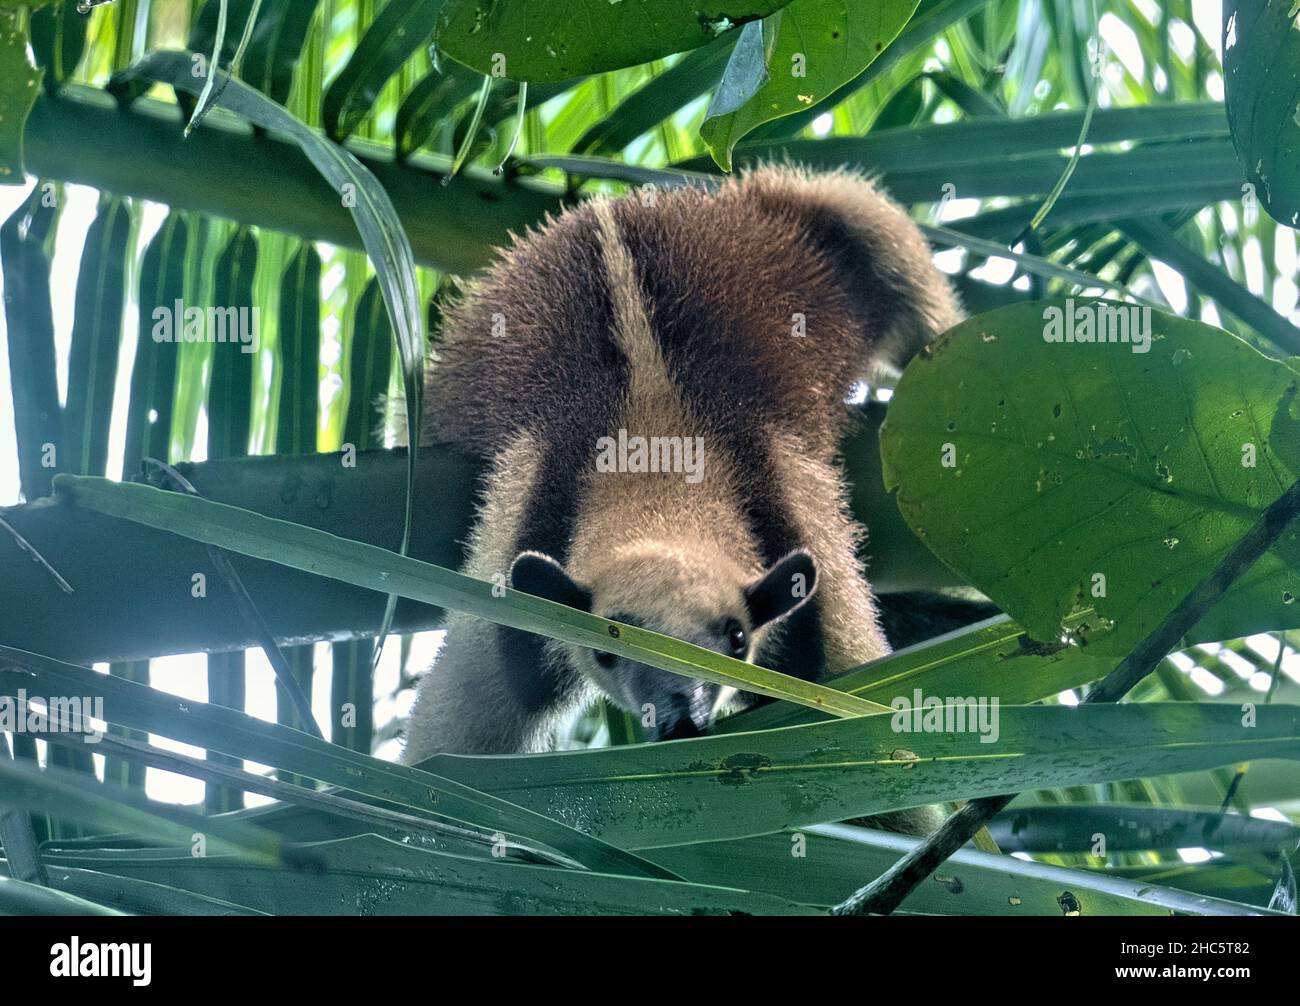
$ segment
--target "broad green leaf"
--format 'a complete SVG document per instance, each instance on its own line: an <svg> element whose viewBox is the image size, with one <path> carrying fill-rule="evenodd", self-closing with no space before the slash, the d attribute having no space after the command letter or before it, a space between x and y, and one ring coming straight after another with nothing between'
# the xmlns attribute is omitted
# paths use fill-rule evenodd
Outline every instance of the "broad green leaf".
<svg viewBox="0 0 1300 1006"><path fill-rule="evenodd" d="M187 850L148 850L133 852L80 850L52 855L54 873L61 865L152 882L260 911L287 915L646 915L751 914L776 915L821 914L785 898L712 885L519 864L490 858L469 858L367 835L300 846L297 850L322 864L322 872L310 875L258 868L223 856L194 860Z"/></svg>
<svg viewBox="0 0 1300 1006"><path fill-rule="evenodd" d="M37 65L45 69L44 86L47 93L56 94L72 76L85 50L89 16L77 11L77 0L60 0L33 12L30 25L31 42Z"/></svg>
<svg viewBox="0 0 1300 1006"><path fill-rule="evenodd" d="M33 674L51 694L103 696L105 719L111 723L157 733L204 748L293 772L435 819L517 836L546 845L590 867L631 874L660 875L659 868L547 818L457 783L406 767L383 762L301 732L255 719L235 710L180 699L144 686L38 655L0 646L0 666L18 666L22 672L0 670L0 694L16 694L19 687L29 687ZM131 821L110 826L132 831Z"/></svg>
<svg viewBox="0 0 1300 1006"><path fill-rule="evenodd" d="M29 198L0 226L0 267L3 271L5 316L18 465L23 496L29 501L48 495L54 470L42 464L49 444L58 458L62 440L62 413L58 393L55 341L50 286L50 264L43 247L58 210L53 183L38 182Z"/></svg>
<svg viewBox="0 0 1300 1006"><path fill-rule="evenodd" d="M925 804L1190 771L1261 758L1300 759L1300 706L1259 706L1256 726L1246 726L1238 706L1207 703L1125 703L1116 705L998 706L997 739L985 744L977 731L923 732L895 730L909 724L890 712L813 725L678 741L526 756L480 758L440 754L421 764L427 770L552 815L620 847L642 849L761 834Z"/></svg>
<svg viewBox="0 0 1300 1006"><path fill-rule="evenodd" d="M23 139L27 120L37 96L42 73L34 67L28 54L28 13L11 6L0 6L0 184L21 184L25 182L23 163Z"/></svg>
<svg viewBox="0 0 1300 1006"><path fill-rule="evenodd" d="M286 854L279 836L245 822L207 818L173 805L157 803L107 787L84 775L55 768L39 769L27 763L0 760L0 785L7 805L111 830L120 830L158 841L192 846L195 834L203 834L207 849L215 853L237 854L240 858L271 864L284 863Z"/></svg>
<svg viewBox="0 0 1300 1006"><path fill-rule="evenodd" d="M112 873L109 863L96 862L97 869L58 867L51 871L51 886L56 890L131 914L169 916L250 916L264 914L251 909L182 889ZM295 881L300 875L290 874Z"/></svg>
<svg viewBox="0 0 1300 1006"><path fill-rule="evenodd" d="M1104 837L1106 854L1134 851L1175 850L1181 848L1205 848L1218 851L1252 848L1275 853L1290 853L1300 844L1300 827L1286 822L1207 810L1140 805L1092 804L1016 807L999 813L988 826L1002 851L1091 853L1097 847L1097 835Z"/></svg>
<svg viewBox="0 0 1300 1006"><path fill-rule="evenodd" d="M444 53L482 73L527 81L554 81L632 66L675 53L700 47L742 24L767 16L787 5L791 0L736 0L715 11L694 0L571 0L559 5L535 0L507 2L476 0L442 0L443 15L437 29L437 45Z"/></svg>
<svg viewBox="0 0 1300 1006"><path fill-rule="evenodd" d="M340 140L349 136L373 109L386 83L401 67L432 35L444 8L444 0L390 0L368 26L347 62L326 90L322 99L321 114L326 132L333 139Z"/></svg>
<svg viewBox="0 0 1300 1006"><path fill-rule="evenodd" d="M899 33L917 7L917 0L797 0L762 23L760 44L757 31L746 29L751 39L742 38L733 53L700 133L714 159L724 171L732 168L731 150L739 140L760 124L806 109L861 73ZM766 51L766 81L756 73L755 60Z"/></svg>
<svg viewBox="0 0 1300 1006"><path fill-rule="evenodd" d="M1249 192L1276 221L1295 228L1300 222L1300 105L1300 31L1296 24L1297 12L1295 0L1225 0L1223 41L1224 89L1228 116L1236 151L1254 190Z"/></svg>
<svg viewBox="0 0 1300 1006"><path fill-rule="evenodd" d="M759 126L751 135L751 139L776 139L796 136L812 123L814 119L853 97L856 93L881 78L908 59L918 60L921 53L930 46L934 38L987 6L990 0L921 0L907 25L876 59L870 62L862 72L821 99L795 113Z"/></svg>
<svg viewBox="0 0 1300 1006"><path fill-rule="evenodd" d="M211 458L242 457L248 455L251 427L255 352L245 352L243 345L226 343L212 345L207 411L208 419L207 456ZM250 229L240 227L233 233L217 260L212 289L213 306L224 310L233 309L237 319L242 311L251 318L254 305L254 283L259 246Z"/></svg>
<svg viewBox="0 0 1300 1006"><path fill-rule="evenodd" d="M408 456L404 529L400 550L403 555L409 547L413 509L412 498L422 415L424 341L422 312L412 249L401 221L388 196L373 174L340 145L329 141L261 93L211 68L210 73L221 81L220 104L253 123L294 140L352 215L377 275L401 359L405 397ZM204 87L193 75L189 52L153 52L114 79L108 90L125 97L135 93L143 82L164 81L180 92L198 95ZM396 597L390 594L379 638L384 639L395 609Z"/></svg>
<svg viewBox="0 0 1300 1006"><path fill-rule="evenodd" d="M101 198L98 214L87 232L77 279L74 322L69 360L68 391L64 419L67 457L59 459L59 470L102 475L106 467L110 434L108 418L112 410L126 296L127 245L131 227L130 211L124 199Z"/></svg>
<svg viewBox="0 0 1300 1006"><path fill-rule="evenodd" d="M397 111L394 129L397 157L406 158L429 142L440 125L444 124L455 109L481 87L481 75L449 61L441 70L431 71L405 95Z"/></svg>
<svg viewBox="0 0 1300 1006"><path fill-rule="evenodd" d="M751 26L747 25L740 33L729 33L685 55L671 67L655 75L641 87L627 96L604 118L590 127L571 147L576 153L613 154L708 90L718 79L737 40Z"/></svg>
<svg viewBox="0 0 1300 1006"><path fill-rule="evenodd" d="M501 624L628 657L685 676L797 702L848 717L880 710L879 706L820 685L751 664L673 638L633 626L617 624L595 615L511 589L498 597L493 584L373 546L201 498L162 491L144 485L115 483L100 479L58 477L55 484L78 504L237 552L379 591L465 612Z"/></svg>
<svg viewBox="0 0 1300 1006"><path fill-rule="evenodd" d="M117 916L123 913L78 896L38 885L15 880L0 874L0 916Z"/></svg>
<svg viewBox="0 0 1300 1006"><path fill-rule="evenodd" d="M1150 882L962 849L947 860L931 880L918 886L902 904L901 912L949 915L1043 916L1058 917L1064 914L1062 894L1070 892L1082 915L1257 915L1270 913L1240 902L1191 894ZM880 874L919 842L916 838L836 824L813 826L797 833L784 832L732 841L699 843L653 850L650 857L685 877L736 886L830 908L869 879ZM792 856L797 842L802 842L802 857Z"/></svg>
<svg viewBox="0 0 1300 1006"><path fill-rule="evenodd" d="M170 317L175 324L184 320L174 317L176 304L184 302L185 260L189 228L181 215L172 212L166 219L146 249L141 266L138 303L139 315L135 360L132 367L123 470L128 476L139 470L142 457L168 461L177 365L182 342L178 340L170 342L155 338L163 318Z"/></svg>
<svg viewBox="0 0 1300 1006"><path fill-rule="evenodd" d="M1103 677L1112 670L1118 658L1094 654L1091 647L1036 643L1019 624L1003 615L894 652L827 681L832 687L888 706L897 697L911 698L917 688L925 695L997 695L1004 704L1029 704ZM778 701L718 721L714 732L734 733L814 722L823 717L813 710Z"/></svg>
<svg viewBox="0 0 1300 1006"><path fill-rule="evenodd" d="M1300 371L1263 356L1239 338L1201 323L1106 301L1040 301L1000 309L959 324L907 367L881 433L886 486L895 491L905 519L936 554L1022 623L1033 638L1050 644L1064 635L1067 619L1086 618L1073 631L1086 642L1092 623L1110 630L1092 643L1095 653L1122 654L1154 628L1300 474ZM1193 641L1226 639L1300 624L1300 528L1292 526L1188 636ZM1147 330L1150 343L1095 343L1046 341L1059 317L1062 336L1069 322L1124 320Z"/></svg>
<svg viewBox="0 0 1300 1006"><path fill-rule="evenodd" d="M383 446L377 435L376 401L388 391L392 344L390 328L374 278L367 282L355 308L349 367L346 383L348 399L343 439L359 450Z"/></svg>

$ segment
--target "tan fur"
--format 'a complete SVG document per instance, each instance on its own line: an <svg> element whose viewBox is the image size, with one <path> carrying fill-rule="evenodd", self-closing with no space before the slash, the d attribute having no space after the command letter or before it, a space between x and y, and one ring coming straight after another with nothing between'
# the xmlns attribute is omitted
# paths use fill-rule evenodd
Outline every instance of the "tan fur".
<svg viewBox="0 0 1300 1006"><path fill-rule="evenodd" d="M816 207L843 220L864 244L875 251L880 266L899 288L915 291L908 299L910 310L877 335L875 366L897 371L932 339L961 321L965 314L950 286L934 266L930 246L904 208L884 194L875 182L847 169L825 172L812 172L794 167L768 167L757 170L744 179L751 191L792 204ZM860 376L867 378L875 376L868 370Z"/></svg>
<svg viewBox="0 0 1300 1006"><path fill-rule="evenodd" d="M416 701L407 728L402 760L411 765L440 752L495 753L507 750L541 751L549 744L553 714L535 719L519 712L500 652L497 625L460 613L450 613L446 623L446 635L433 667L418 680ZM469 538L464 573L490 582L506 575L514 558L513 549L529 488L536 483L538 450L532 437L524 433L499 454L485 482L478 521ZM589 693L574 696L573 702L590 701Z"/></svg>
<svg viewBox="0 0 1300 1006"><path fill-rule="evenodd" d="M537 462L539 446L531 435L523 433L498 454L481 495L479 521L468 540L467 559L462 571L483 580L507 573L513 558L514 540L523 519L524 504L537 479Z"/></svg>
<svg viewBox="0 0 1300 1006"><path fill-rule="evenodd" d="M688 554L698 548L701 555L727 555L734 566L751 576L760 569L751 541L741 528L730 461L722 453L709 451L709 432L686 406L671 379L651 330L647 306L641 295L627 252L612 222L610 204L605 201L594 209L601 228L610 288L614 293L617 340L629 359L631 381L616 424L606 435L615 436L619 425L630 435L704 437L704 480L688 484L680 473L587 472L580 509L586 516L575 538L570 559L571 573L580 580L593 582L643 541L675 543Z"/></svg>
<svg viewBox="0 0 1300 1006"><path fill-rule="evenodd" d="M850 416L843 402L851 384L905 359L960 318L960 307L911 219L871 182L849 171L818 173L790 167L764 167L725 182L714 192L686 189L585 202L522 237L448 309L440 362L430 375L427 428L439 439L493 459L465 571L485 579L505 572L520 551L543 551L589 592L592 611L627 613L683 638L701 639L702 627L746 612L743 589L788 550L803 549L816 561L816 603L803 609L821 633L798 632L787 622L753 634L754 653L793 674L820 667L811 653L819 645L832 674L889 652L858 552L865 533L848 515L846 486L836 453ZM595 665L590 651L551 642L533 652L544 668L582 670L584 686L556 685L555 707L537 715L511 699L508 674L537 676L537 668L506 654L505 630L452 617L445 649L421 686L405 759L414 761L436 751L537 750L562 711L591 694ZM679 472L599 472L596 441L623 428L629 437L704 438L703 480L692 484ZM806 335L793 335L793 319L806 321Z"/></svg>
<svg viewBox="0 0 1300 1006"><path fill-rule="evenodd" d="M740 589L761 572L761 564L736 506L736 488L730 459L721 451L709 451L709 431L685 404L670 376L653 333L649 306L642 295L632 262L613 217L613 202L605 200L593 204L615 316L614 336L629 361L630 382L615 423L606 435L615 436L620 425L630 436L704 438L704 479L692 485L677 472L586 472L580 507L585 516L575 537L567 566L570 574L593 589L593 611L654 612L664 618L666 630L686 636L697 625L743 609ZM578 663L586 664L590 654L580 648L567 648Z"/></svg>
<svg viewBox="0 0 1300 1006"><path fill-rule="evenodd" d="M873 597L856 550L866 532L849 517L846 488L839 468L807 453L795 438L785 434L772 433L779 446L774 453L781 493L794 502L794 520L817 563L828 671L835 675L888 653L890 648L879 626Z"/></svg>

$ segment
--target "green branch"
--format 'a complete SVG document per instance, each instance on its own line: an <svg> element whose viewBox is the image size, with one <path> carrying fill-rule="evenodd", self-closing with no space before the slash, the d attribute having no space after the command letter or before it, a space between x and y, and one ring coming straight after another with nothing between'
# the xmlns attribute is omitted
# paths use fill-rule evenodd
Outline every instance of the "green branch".
<svg viewBox="0 0 1300 1006"><path fill-rule="evenodd" d="M82 86L69 86L59 97L39 96L28 120L25 138L25 166L36 177L75 183L350 248L361 248L360 239L348 211L295 144L258 135L218 107L188 139L183 137L183 118L177 105L141 98L128 110L119 109L105 92ZM521 232L563 206L563 188L535 180L494 178L490 172L470 166L448 185L441 184L451 168L448 158L417 154L399 165L385 146L356 140L346 146L380 181L405 225L417 262L447 271L468 273L486 264L512 231Z"/></svg>

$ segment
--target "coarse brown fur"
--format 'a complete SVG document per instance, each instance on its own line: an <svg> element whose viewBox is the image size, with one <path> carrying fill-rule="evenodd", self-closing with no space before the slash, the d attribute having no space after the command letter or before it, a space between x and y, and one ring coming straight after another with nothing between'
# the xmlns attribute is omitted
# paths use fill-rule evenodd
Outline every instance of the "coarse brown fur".
<svg viewBox="0 0 1300 1006"><path fill-rule="evenodd" d="M864 532L849 518L837 448L851 415L844 402L853 384L905 359L961 316L924 240L903 210L858 175L765 167L710 192L695 187L586 202L518 241L448 311L427 397L427 436L493 459L465 571L484 579L513 574L537 593L569 592L573 603L725 651L726 627L744 637L743 658L810 679L833 674L888 652L857 550ZM422 681L404 756L412 762L436 753L540 750L558 717L601 691L635 714L658 701L706 718L728 697L634 663L603 669L588 650L456 616L435 666ZM674 438L703 445L700 479L688 481L680 471L601 470L597 445L621 432L632 436ZM760 625L752 593L772 570L815 578L815 587Z"/></svg>

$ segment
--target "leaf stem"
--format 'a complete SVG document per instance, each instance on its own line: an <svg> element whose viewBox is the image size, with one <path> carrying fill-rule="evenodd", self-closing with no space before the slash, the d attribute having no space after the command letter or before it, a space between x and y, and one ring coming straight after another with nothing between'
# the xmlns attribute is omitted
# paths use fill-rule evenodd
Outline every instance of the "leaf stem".
<svg viewBox="0 0 1300 1006"><path fill-rule="evenodd" d="M323 739L323 735L313 716L310 701L279 647L267 623L256 607L226 552L215 545L207 544L207 550L210 560L227 583L236 607L249 630L257 639L273 669L279 683L290 697L304 730L314 736ZM195 497L200 495L193 485L171 465L152 458L143 458L142 464L153 466L159 471L161 479L174 489Z"/></svg>

